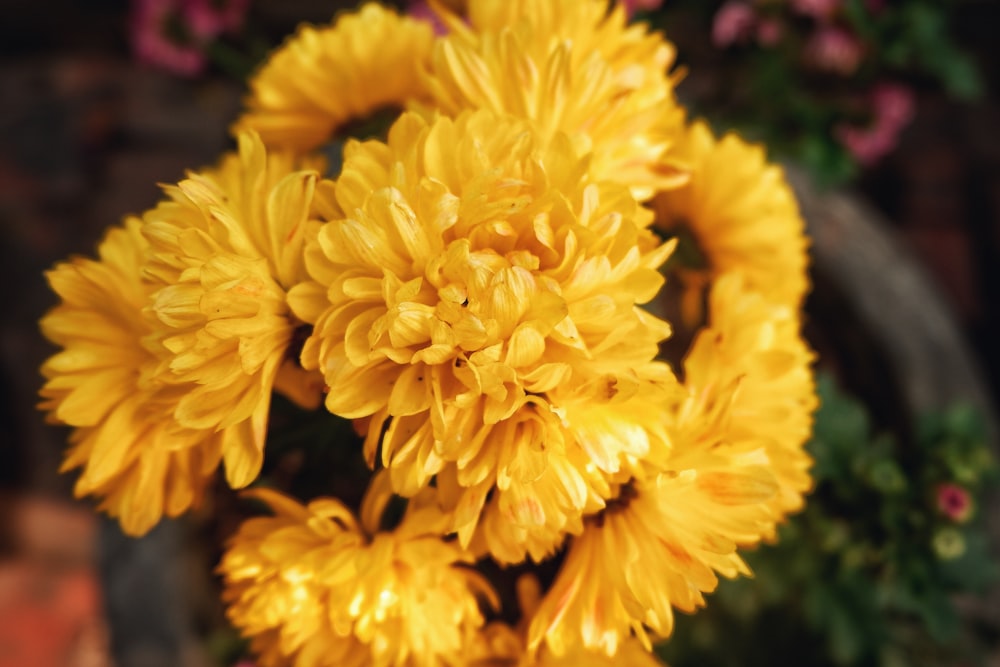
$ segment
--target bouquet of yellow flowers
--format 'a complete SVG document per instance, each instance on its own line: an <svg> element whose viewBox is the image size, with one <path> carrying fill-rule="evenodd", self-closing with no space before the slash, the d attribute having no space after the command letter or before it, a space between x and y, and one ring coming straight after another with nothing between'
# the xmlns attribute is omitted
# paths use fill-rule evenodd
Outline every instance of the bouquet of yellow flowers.
<svg viewBox="0 0 1000 667"><path fill-rule="evenodd" d="M261 665L416 667L475 665L656 665L651 645L672 632L674 609L692 613L723 577L750 574L737 550L769 538L811 487L807 441L816 404L810 350L801 338L801 305L808 286L804 226L781 170L734 134L717 138L703 122L689 121L676 98L673 45L604 0L473 0L433 4L444 30L373 3L326 25L301 27L252 78L245 112L232 128L239 149L165 190L158 206L109 230L94 259L74 258L46 274L62 301L42 320L42 330L61 350L44 363L43 405L53 420L75 427L63 469L80 469L76 494L96 496L127 533L139 535L198 504L222 463L229 486L244 489L259 480L273 395L351 420L371 475L359 507L329 496L306 503L260 485L245 493L269 505L273 515L249 519L233 535L220 565L229 619L248 638ZM383 140L347 140L335 161L323 149L355 123L387 107L400 110ZM494 573L516 565L516 609L501 609ZM669 316L691 333L681 355L668 354Z"/></svg>

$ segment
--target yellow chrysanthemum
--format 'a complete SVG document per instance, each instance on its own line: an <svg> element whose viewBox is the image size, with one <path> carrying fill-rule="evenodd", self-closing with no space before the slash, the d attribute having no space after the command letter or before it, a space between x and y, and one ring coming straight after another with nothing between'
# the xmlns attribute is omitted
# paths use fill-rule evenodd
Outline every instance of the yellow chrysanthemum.
<svg viewBox="0 0 1000 667"><path fill-rule="evenodd" d="M526 658L521 661L521 667L663 667L662 663L636 639L626 639L614 655L609 656L599 651L593 651L578 647L571 648L565 655L560 656L547 651L542 651L533 658Z"/></svg>
<svg viewBox="0 0 1000 667"><path fill-rule="evenodd" d="M688 254L683 241L676 256L679 272L687 287L684 306L685 319L693 323L700 319L703 290L716 276L735 270L745 275L748 286L773 301L798 309L808 289L807 264L807 239L795 199L780 167L767 162L763 146L747 144L735 134L728 134L718 141L704 122L695 122L670 151L671 155L689 166L691 178L686 185L659 193L651 204L657 215L655 225L668 234L691 235L694 246Z"/></svg>
<svg viewBox="0 0 1000 667"><path fill-rule="evenodd" d="M428 505L409 512L393 532L373 532L382 508L365 507L362 515L368 515L364 528L338 500L318 498L305 507L278 493L260 490L253 495L269 504L276 516L247 520L233 537L219 567L225 581L224 599L228 605L228 617L252 642L252 649L260 655L260 664L311 667L371 666L376 667L428 667L459 664L469 640L484 622L478 599L497 604L491 588L482 576L464 565L472 561L471 555L439 537L440 513Z"/></svg>
<svg viewBox="0 0 1000 667"><path fill-rule="evenodd" d="M289 296L297 315L316 325L302 352L303 365L323 371L328 386L327 409L348 418L372 417L366 449L373 464L378 446L398 492L411 496L441 472L462 543L470 541L487 496L513 530L533 534L505 548L489 543L492 553L507 563L551 552L584 512L598 509L609 491L606 479L666 446L658 402L675 381L666 366L652 361L669 327L635 306L652 298L662 282L657 270L671 251L644 228L649 220L624 187L587 178L587 162L576 157L564 136L539 146L529 125L518 119L482 111L429 122L405 113L391 129L388 142L349 143L335 197L349 217L325 225L306 255L313 281L293 289Z"/></svg>
<svg viewBox="0 0 1000 667"><path fill-rule="evenodd" d="M661 662L635 638L626 638L615 654L610 656L599 650L590 650L579 644L568 647L566 652L560 655L553 653L544 646L535 651L527 651L525 634L540 602L538 581L533 575L524 574L517 581L517 596L522 615L520 621L515 628L499 621L492 622L473 636L466 650L466 666L471 667L662 667Z"/></svg>
<svg viewBox="0 0 1000 667"><path fill-rule="evenodd" d="M470 545L475 553L489 553L500 562L517 563L527 554L537 563L547 557L562 543L562 533L579 534L583 529L583 517L604 507L604 500L614 494L609 480L629 478L631 474L643 474L640 463L666 456L663 406L650 398L669 395L661 387L627 380L597 387L589 383L578 389L556 389L547 396L554 409L548 412L521 410L488 431L493 443L474 441L467 472L460 468L463 452L455 451L459 462L447 466L437 475L437 488L444 506L456 508L454 525L461 539L473 534ZM496 457L497 473L476 484L462 486L464 479L474 480L484 456ZM517 449L500 448L500 443L519 443ZM622 393L609 399L603 392L609 391ZM646 397L636 397L639 391L651 391ZM455 413L454 422L464 418ZM607 382L607 376L597 382Z"/></svg>
<svg viewBox="0 0 1000 667"><path fill-rule="evenodd" d="M425 85L433 96L432 107L453 115L465 109L487 109L531 120L540 137L547 140L562 132L568 135L579 152L593 152L591 167L599 179L608 179L628 185L639 199L647 199L656 190L676 186L684 177L660 158L682 126L683 114L673 95L673 80L667 73L675 58L675 48L658 34L649 34L643 24L628 25L625 9L617 5L609 12L606 0L471 0L468 7L469 23L449 17L451 33L437 42Z"/></svg>
<svg viewBox="0 0 1000 667"><path fill-rule="evenodd" d="M419 72L428 59L434 38L431 26L374 3L368 3L356 12L343 14L329 26L321 28L305 25L277 51L263 68L250 81L251 93L246 102L249 111L234 125L234 134L249 129L257 131L267 145L306 151L317 147L328 141L335 130L351 120L363 117L385 106L399 106L424 96Z"/></svg>
<svg viewBox="0 0 1000 667"><path fill-rule="evenodd" d="M574 538L559 573L532 620L527 637L531 652L543 647L557 656L564 656L582 647L615 657L633 632L649 650L652 638L664 638L672 632L674 607L690 613L704 604L703 594L717 587L717 573L729 577L750 572L736 553L737 546L754 543L770 532L777 518L770 504L778 490L765 455L757 452L738 456L712 452L686 452L673 457L666 473L623 487L621 495L597 518L590 521L581 536Z"/></svg>
<svg viewBox="0 0 1000 667"><path fill-rule="evenodd" d="M521 611L521 619L516 626L512 627L501 621L494 621L473 636L466 651L467 667L661 667L660 661L635 638L625 638L614 654L610 656L599 650L591 650L580 644L569 646L563 654L552 653L545 645L534 651L527 650L525 634L540 602L538 581L532 574L523 574L517 581L517 598Z"/></svg>
<svg viewBox="0 0 1000 667"><path fill-rule="evenodd" d="M746 288L746 280L740 274L727 274L718 279L711 292L709 304L709 325L698 334L684 362L684 385L687 396L677 410L675 439L685 447L708 451L722 447L730 451L764 451L779 485L779 492L773 500L774 509L782 514L801 509L804 495L813 485L808 471L812 460L803 448L812 431L812 414L818 404L811 367L813 356L800 336L798 312L786 304L775 304Z"/></svg>
<svg viewBox="0 0 1000 667"><path fill-rule="evenodd" d="M63 301L40 321L42 330L49 339L64 348L45 362L41 370L47 381L41 393L52 420L76 427L62 470L83 468L74 490L78 496L94 495L103 497L102 509L119 519L125 532L136 535L148 531L164 515L177 516L197 502L207 481L219 463L226 440L245 436L235 428L225 433L183 428L174 421L172 414L186 386L164 386L154 378L164 350L148 339L158 324L143 312L150 300L150 286L140 279L140 270L148 245L140 232L140 221L134 218L110 230L99 248L99 261L80 258L61 264L46 274L52 288Z"/></svg>
<svg viewBox="0 0 1000 667"><path fill-rule="evenodd" d="M787 305L777 305L746 289L742 275L735 273L720 276L711 292L709 325L698 334L684 363L684 399L671 411L673 448L661 471L623 486L619 498L588 524L582 535L573 540L561 571L528 630L531 650L543 645L560 656L578 644L615 656L623 640L633 633L647 644L672 632L674 607L690 613L704 604L703 594L716 589L718 573L728 577L749 573L735 549L773 537L776 524L802 505L802 495L812 485L808 470L811 460L802 447L809 435L816 400L810 368L811 354L800 338L797 313Z"/></svg>
<svg viewBox="0 0 1000 667"><path fill-rule="evenodd" d="M579 647L572 648L564 656L558 656L547 651L543 651L532 661L526 662L525 667L664 667L662 663L636 639L626 639L612 657L598 651L589 651Z"/></svg>
<svg viewBox="0 0 1000 667"><path fill-rule="evenodd" d="M663 667L661 662L636 639L626 639L612 657L602 652L587 650L579 646L572 647L563 655L557 655L544 649L533 654L526 650L523 638L513 629L499 622L495 622L488 625L477 639L473 642L468 654L469 658L464 664L468 667Z"/></svg>
<svg viewBox="0 0 1000 667"><path fill-rule="evenodd" d="M272 388L306 405L318 405L322 379L306 373L286 354L296 328L303 324L290 313L286 303L286 290L305 277L303 247L318 211L332 210L316 192L317 172L283 155L266 153L258 137L243 134L238 155L224 160L219 171L197 174L165 190L169 198L144 215L143 232L151 246L145 273L157 289L150 307L160 325L158 340L168 352L157 378L165 383L183 383L187 388L174 414L178 422L190 428L221 430L248 423L250 437L234 438L224 452L227 479L233 487L243 487L254 479L260 470Z"/></svg>

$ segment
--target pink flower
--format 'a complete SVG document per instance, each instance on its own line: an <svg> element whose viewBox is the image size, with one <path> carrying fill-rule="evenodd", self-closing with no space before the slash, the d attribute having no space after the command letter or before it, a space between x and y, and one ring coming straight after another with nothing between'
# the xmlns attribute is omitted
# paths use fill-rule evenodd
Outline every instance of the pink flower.
<svg viewBox="0 0 1000 667"><path fill-rule="evenodd" d="M791 0L791 9L795 12L801 15L810 16L818 20L825 20L834 14L836 10L840 7L842 0Z"/></svg>
<svg viewBox="0 0 1000 667"><path fill-rule="evenodd" d="M249 0L182 0L182 13L187 25L194 35L206 41L210 41L221 34L235 32L242 28L249 6Z"/></svg>
<svg viewBox="0 0 1000 667"><path fill-rule="evenodd" d="M757 26L756 33L756 39L759 44L766 48L773 47L780 41L784 34L784 27L780 21L776 19L771 18L760 20Z"/></svg>
<svg viewBox="0 0 1000 667"><path fill-rule="evenodd" d="M630 16L634 14L638 11L653 11L658 9L663 5L663 0L619 0L625 9L627 14Z"/></svg>
<svg viewBox="0 0 1000 667"><path fill-rule="evenodd" d="M914 112L915 104L912 91L903 85L894 83L883 83L875 87L870 94L872 113L872 121L868 127L841 125L834 129L835 136L862 165L870 166L893 150L897 144L901 132L912 119Z"/></svg>
<svg viewBox="0 0 1000 667"><path fill-rule="evenodd" d="M871 166L891 151L895 144L896 137L877 125L869 127L861 127L844 124L840 124L834 128L834 135L862 166Z"/></svg>
<svg viewBox="0 0 1000 667"><path fill-rule="evenodd" d="M819 69L836 73L847 77L854 72L860 64L863 53L862 47L858 40L850 33L840 28L828 26L824 26L816 30L805 47L805 56L807 60Z"/></svg>
<svg viewBox="0 0 1000 667"><path fill-rule="evenodd" d="M714 45L719 48L724 48L733 44L745 42L751 36L756 20L755 12L750 5L739 1L731 0L723 5L714 16L712 30L712 40Z"/></svg>
<svg viewBox="0 0 1000 667"><path fill-rule="evenodd" d="M936 503L938 511L952 521L959 523L963 523L971 517L973 509L971 497L967 490L959 485L952 483L943 483L936 488Z"/></svg>
<svg viewBox="0 0 1000 667"><path fill-rule="evenodd" d="M205 47L221 34L238 30L242 27L249 5L249 0L133 0L130 26L133 49L138 60L183 76L193 76L199 74L206 65Z"/></svg>
<svg viewBox="0 0 1000 667"><path fill-rule="evenodd" d="M139 61L158 67L182 76L195 76L203 70L206 63L206 59L202 49L202 45L191 36L183 35L185 26L184 19L178 0L135 0L133 4L130 26L133 51Z"/></svg>
<svg viewBox="0 0 1000 667"><path fill-rule="evenodd" d="M873 90L871 95L874 112L877 122L885 124L898 130L909 124L913 117L915 106L914 96L912 90L905 86L895 83L881 83Z"/></svg>

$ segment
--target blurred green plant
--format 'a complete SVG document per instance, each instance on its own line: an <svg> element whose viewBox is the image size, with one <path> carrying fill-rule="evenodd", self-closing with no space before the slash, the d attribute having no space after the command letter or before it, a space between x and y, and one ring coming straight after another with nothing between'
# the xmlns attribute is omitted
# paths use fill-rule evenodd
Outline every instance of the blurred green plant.
<svg viewBox="0 0 1000 667"><path fill-rule="evenodd" d="M960 48L951 25L962 2L950 0L732 0L725 1L670 0L659 11L640 14L678 42L681 58L694 72L712 72L713 82L695 87L693 109L723 127L736 127L747 136L767 143L777 157L801 162L825 185L848 181L892 151L912 116L916 90L940 90L957 100L975 100L983 91L983 80L973 59Z"/></svg>
<svg viewBox="0 0 1000 667"><path fill-rule="evenodd" d="M706 608L693 616L680 616L672 639L659 652L672 667L746 667L756 665L795 664L823 667L849 665L891 667L975 663L978 638L969 636L978 630L964 626L954 600L955 595L980 593L997 580L999 569L990 548L980 508L986 495L996 487L998 469L986 443L983 424L973 409L963 406L920 418L913 446L906 446L888 434L874 434L864 405L837 390L830 377L820 377L819 390L822 401L809 449L814 459L815 490L802 513L780 528L780 541L747 555L756 578L722 582Z"/></svg>

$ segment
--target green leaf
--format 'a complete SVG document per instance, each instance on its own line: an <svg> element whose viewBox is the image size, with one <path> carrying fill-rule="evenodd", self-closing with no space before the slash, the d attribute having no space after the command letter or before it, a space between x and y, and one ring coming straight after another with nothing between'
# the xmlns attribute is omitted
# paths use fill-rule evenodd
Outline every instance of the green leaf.
<svg viewBox="0 0 1000 667"><path fill-rule="evenodd" d="M945 91L963 101L971 101L981 98L984 92L984 83L978 68L972 59L966 54L958 52L951 52L939 62L934 72L941 78Z"/></svg>
<svg viewBox="0 0 1000 667"><path fill-rule="evenodd" d="M960 620L951 601L943 591L933 589L928 591L920 606L920 613L929 634L937 643L945 643L953 639L957 634L960 628Z"/></svg>
<svg viewBox="0 0 1000 667"><path fill-rule="evenodd" d="M852 617L845 609L835 608L831 615L829 623L829 645L831 656L836 664L843 665L854 665L864 649L864 640L859 628Z"/></svg>
<svg viewBox="0 0 1000 667"><path fill-rule="evenodd" d="M829 479L847 475L854 459L854 453L858 451L870 440L870 426L868 416L860 404L837 391L831 378L827 376L822 376L818 379L817 390L822 406L816 414L813 439L807 446L815 461L814 476L818 479Z"/></svg>
<svg viewBox="0 0 1000 667"><path fill-rule="evenodd" d="M940 563L941 580L949 590L969 591L975 593L983 593L992 585L1000 581L1000 565L996 561L989 538L983 529L965 531L965 553L958 558Z"/></svg>
<svg viewBox="0 0 1000 667"><path fill-rule="evenodd" d="M985 425L981 414L969 404L958 404L953 406L944 413L942 426L947 432L962 438L980 441L985 441Z"/></svg>
<svg viewBox="0 0 1000 667"><path fill-rule="evenodd" d="M906 479L899 465L891 459L883 459L874 463L868 471L868 481L875 489L884 494L891 495L897 495L905 491L907 487Z"/></svg>

